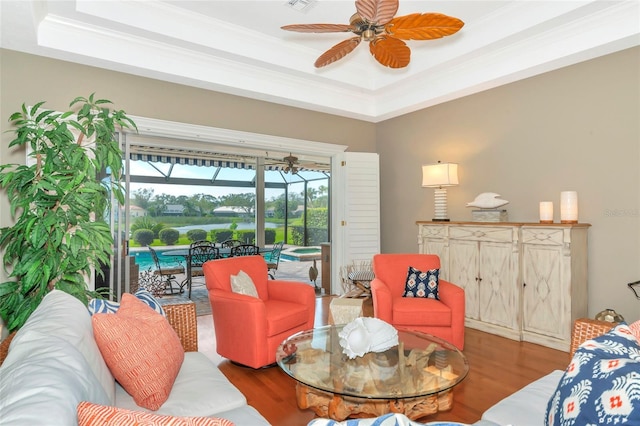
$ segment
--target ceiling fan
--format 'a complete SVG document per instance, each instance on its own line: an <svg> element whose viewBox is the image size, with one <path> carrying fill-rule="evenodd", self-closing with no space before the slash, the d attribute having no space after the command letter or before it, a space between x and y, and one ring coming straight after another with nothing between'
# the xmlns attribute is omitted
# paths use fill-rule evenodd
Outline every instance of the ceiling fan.
<svg viewBox="0 0 640 426"><path fill-rule="evenodd" d="M287 163L286 164L283 170L286 173L297 174L298 170L297 163L298 165L298 158L289 154L289 156L283 158L283 161Z"/></svg>
<svg viewBox="0 0 640 426"><path fill-rule="evenodd" d="M358 36L343 41L334 46L320 56L313 65L318 68L328 65L342 58L355 49L362 40L368 41L371 54L380 64L392 68L404 68L410 63L410 49L403 40L428 40L440 38L454 34L460 30L464 24L460 19L437 13L416 13L394 18L398 8L399 0L356 0L355 4L357 13L351 16L349 25L343 24L301 24L287 25L280 28L289 31L317 33L340 32L352 32Z"/></svg>

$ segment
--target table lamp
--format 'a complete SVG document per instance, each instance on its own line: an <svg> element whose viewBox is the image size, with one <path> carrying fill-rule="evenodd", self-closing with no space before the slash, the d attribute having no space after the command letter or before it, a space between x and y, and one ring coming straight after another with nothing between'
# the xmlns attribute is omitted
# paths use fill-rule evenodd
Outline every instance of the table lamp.
<svg viewBox="0 0 640 426"><path fill-rule="evenodd" d="M447 214L447 192L446 187L458 185L458 176L457 172L458 166L456 163L441 163L439 160L438 163L423 165L422 170L423 176L422 187L428 187L435 188L435 217L431 220L436 221L449 221Z"/></svg>

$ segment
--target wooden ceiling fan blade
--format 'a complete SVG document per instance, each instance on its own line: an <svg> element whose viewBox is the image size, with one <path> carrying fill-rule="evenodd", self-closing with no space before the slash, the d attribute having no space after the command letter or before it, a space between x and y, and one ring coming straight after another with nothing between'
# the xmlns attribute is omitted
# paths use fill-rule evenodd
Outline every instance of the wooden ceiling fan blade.
<svg viewBox="0 0 640 426"><path fill-rule="evenodd" d="M301 32L308 33L316 33L339 32L350 32L355 28L350 25L342 24L295 24L291 25L282 26L281 29L289 31Z"/></svg>
<svg viewBox="0 0 640 426"><path fill-rule="evenodd" d="M442 14L436 13L423 13L425 14L416 13L392 19L385 27L386 33L396 38L406 40L425 40L436 39L451 35L456 33L464 26L464 22L457 18Z"/></svg>
<svg viewBox="0 0 640 426"><path fill-rule="evenodd" d="M361 41L361 37L354 37L343 41L334 46L319 57L313 65L318 68L328 65L340 59L341 59L355 49Z"/></svg>
<svg viewBox="0 0 640 426"><path fill-rule="evenodd" d="M372 23L376 23L380 25L383 25L389 22L397 12L399 4L399 0L356 0L355 4L358 15Z"/></svg>
<svg viewBox="0 0 640 426"><path fill-rule="evenodd" d="M370 52L379 63L390 68L402 68L407 66L410 61L410 48L401 40L388 37L380 37L370 42Z"/></svg>

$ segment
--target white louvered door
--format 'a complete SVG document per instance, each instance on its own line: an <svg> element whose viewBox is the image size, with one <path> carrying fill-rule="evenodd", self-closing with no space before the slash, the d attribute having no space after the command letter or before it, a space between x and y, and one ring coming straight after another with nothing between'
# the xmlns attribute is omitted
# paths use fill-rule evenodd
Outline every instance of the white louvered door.
<svg viewBox="0 0 640 426"><path fill-rule="evenodd" d="M380 253L380 194L379 171L379 156L375 153L343 152L332 157L332 216L331 271L332 293L339 294L343 292L340 272L342 267L353 262L364 261L370 261L374 254Z"/></svg>

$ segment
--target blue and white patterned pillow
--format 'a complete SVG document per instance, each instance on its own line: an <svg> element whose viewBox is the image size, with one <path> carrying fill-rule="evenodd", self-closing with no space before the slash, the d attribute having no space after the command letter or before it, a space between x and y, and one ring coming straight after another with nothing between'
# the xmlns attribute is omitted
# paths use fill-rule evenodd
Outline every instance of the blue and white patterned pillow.
<svg viewBox="0 0 640 426"><path fill-rule="evenodd" d="M118 302L102 299L91 299L88 304L88 308L91 315L95 313L114 313L120 308L120 303ZM145 289L141 288L134 294L137 298L148 305L157 312L166 317L166 315L162 307L152 294Z"/></svg>
<svg viewBox="0 0 640 426"><path fill-rule="evenodd" d="M545 419L546 425L566 426L595 424L618 425L640 425L640 347L627 323L621 323L607 333L585 342L577 349L558 386L548 403Z"/></svg>
<svg viewBox="0 0 640 426"><path fill-rule="evenodd" d="M439 269L433 269L423 272L410 266L408 270L403 297L410 297L431 298L439 300L438 292L439 278Z"/></svg>

